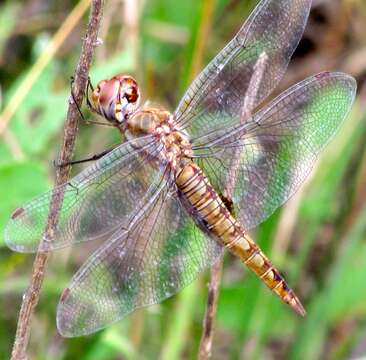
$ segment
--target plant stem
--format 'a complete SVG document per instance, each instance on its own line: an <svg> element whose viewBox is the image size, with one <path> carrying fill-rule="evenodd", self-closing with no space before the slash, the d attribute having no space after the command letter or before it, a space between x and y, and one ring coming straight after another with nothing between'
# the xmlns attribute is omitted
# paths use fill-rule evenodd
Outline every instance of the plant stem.
<svg viewBox="0 0 366 360"><path fill-rule="evenodd" d="M212 344L213 338L213 324L217 309L217 305L219 294L223 264L224 251L222 250L221 254L215 264L212 266L210 276L211 274L208 290L208 296L205 314L203 321L203 330L199 350L199 354L198 358L201 360L208 359L211 355Z"/></svg>
<svg viewBox="0 0 366 360"><path fill-rule="evenodd" d="M86 36L84 37L80 58L75 73L71 91L73 92L74 96L70 96L68 111L64 131L64 138L60 158L60 163L67 163L71 161L77 132L79 115L77 106L81 106L83 100L93 53L97 42L97 37L102 16L102 10L103 0L93 0ZM33 267L31 280L29 286L24 295L19 315L16 334L11 359L14 360L27 359L26 352L30 335L30 327L31 317L38 302L49 255L45 250L44 252L37 252ZM57 224L58 218L58 214L62 204L63 197L62 193L55 193L51 201L50 210L44 235L40 242L40 248L47 239L51 239ZM60 185L68 181L71 166L57 167L55 185L56 186Z"/></svg>

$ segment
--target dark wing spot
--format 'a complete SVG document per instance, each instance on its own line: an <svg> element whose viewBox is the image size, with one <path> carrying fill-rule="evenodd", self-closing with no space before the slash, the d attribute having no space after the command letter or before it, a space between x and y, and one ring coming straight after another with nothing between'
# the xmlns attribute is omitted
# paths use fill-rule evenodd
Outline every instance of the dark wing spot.
<svg viewBox="0 0 366 360"><path fill-rule="evenodd" d="M60 302L63 303L69 295L70 293L70 288L65 288L62 293L60 298Z"/></svg>
<svg viewBox="0 0 366 360"><path fill-rule="evenodd" d="M316 79L320 80L322 79L330 76L330 72L329 71L325 71L325 72L320 73L316 75L315 76Z"/></svg>
<svg viewBox="0 0 366 360"><path fill-rule="evenodd" d="M13 220L14 220L25 211L24 208L18 208L12 213L11 218Z"/></svg>

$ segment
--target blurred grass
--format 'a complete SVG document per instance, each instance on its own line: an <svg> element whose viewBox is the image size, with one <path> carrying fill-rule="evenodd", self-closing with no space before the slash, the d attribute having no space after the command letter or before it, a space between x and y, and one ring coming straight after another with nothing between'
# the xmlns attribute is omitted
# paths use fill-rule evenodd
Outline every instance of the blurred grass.
<svg viewBox="0 0 366 360"><path fill-rule="evenodd" d="M289 242L286 246L278 239L280 224L286 223L286 209L280 209L265 223L257 229L256 238L264 250L278 265L304 301L308 314L304 319L297 318L234 258L226 255L213 347L213 359L345 359L365 355L366 331L366 253L365 163L366 119L364 85L366 62L352 63L356 50L366 48L366 15L363 1L339 1L316 6L299 50L281 87L285 88L302 77L326 69L331 70L347 68L359 81L360 93L353 111L334 141L328 146L305 188L299 197L294 226L287 227ZM117 11L109 15L106 10L104 47L99 49L91 75L93 83L121 71L137 76L145 98L158 102L173 110L190 81L202 49L200 28L205 21L213 22L204 42L203 65L215 55L238 29L257 1L217 0L211 16L204 2L189 0L178 2L163 0L145 0L141 5L138 28L130 30L122 15L123 2L115 4ZM53 174L51 162L57 155L69 92L69 80L80 49L80 38L83 34L84 24L79 25L44 69L12 118L0 145L0 302L2 311L0 317L0 351L7 358L10 353L22 291L26 287L32 257L12 253L3 244L3 228L13 208L49 187ZM175 297L131 316L92 336L74 339L60 339L55 330L55 310L60 292L91 250L90 245L73 249L71 258L67 249L53 256L40 303L33 324L30 351L31 359L196 359L207 293L207 274L203 274L196 282ZM26 16L31 24L40 14L50 18L54 12L68 14L77 2L63 3L27 0L0 3L0 76L3 111L54 33L48 22L38 25L39 32L17 33L17 26ZM82 158L118 141L118 133L82 124L75 157ZM131 31L137 32L139 57L135 63L133 49L122 40ZM348 15L345 27L335 21L339 10ZM24 156L23 161L18 161L15 149L20 149Z"/></svg>

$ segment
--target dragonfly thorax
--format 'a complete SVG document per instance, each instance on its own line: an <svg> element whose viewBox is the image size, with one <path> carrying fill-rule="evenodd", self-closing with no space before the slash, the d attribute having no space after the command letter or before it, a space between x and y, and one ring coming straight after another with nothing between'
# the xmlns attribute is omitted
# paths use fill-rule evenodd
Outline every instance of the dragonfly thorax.
<svg viewBox="0 0 366 360"><path fill-rule="evenodd" d="M192 152L191 143L187 135L177 128L174 116L167 111L156 108L140 109L127 120L125 134L128 140L130 140L141 136L152 135L163 145L162 157L167 161L175 168L179 163L181 158L186 157L192 157Z"/></svg>

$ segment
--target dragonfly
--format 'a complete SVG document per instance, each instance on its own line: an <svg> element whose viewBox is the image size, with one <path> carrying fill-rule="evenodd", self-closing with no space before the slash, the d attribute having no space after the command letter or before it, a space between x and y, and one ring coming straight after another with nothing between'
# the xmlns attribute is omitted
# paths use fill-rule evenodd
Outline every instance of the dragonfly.
<svg viewBox="0 0 366 360"><path fill-rule="evenodd" d="M119 130L123 139L120 145L99 159L65 184L39 196L14 211L5 230L6 243L11 249L21 252L51 251L87 241L102 239L102 244L86 261L73 277L70 285L63 291L57 310L57 328L65 338L90 334L120 319L136 309L161 302L189 284L206 268L213 265L225 248L241 260L271 290L301 316L306 313L299 299L279 271L250 236L248 232L266 219L297 191L310 172L319 154L339 128L349 112L355 98L356 82L350 75L338 72L323 72L305 79L263 105L283 76L304 31L311 6L311 0L261 0L235 36L202 71L190 86L174 112L142 102L139 88L135 79L127 75L118 75L88 88L87 102L91 109ZM48 214L55 194L63 198L53 233L45 237Z"/></svg>

